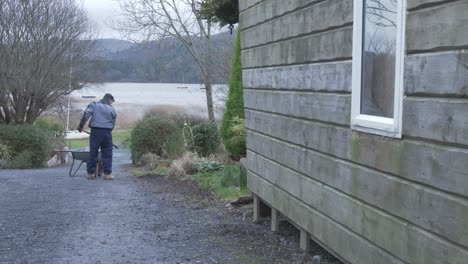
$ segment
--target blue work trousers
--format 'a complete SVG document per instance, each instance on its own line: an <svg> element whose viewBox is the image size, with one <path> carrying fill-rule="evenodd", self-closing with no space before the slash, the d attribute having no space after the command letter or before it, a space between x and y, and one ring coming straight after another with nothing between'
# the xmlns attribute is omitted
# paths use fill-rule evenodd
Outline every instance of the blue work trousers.
<svg viewBox="0 0 468 264"><path fill-rule="evenodd" d="M98 128L91 128L90 136L89 140L90 146L90 150L87 165L87 174L94 174L96 170L96 166L97 162L99 149L101 149L101 154L104 174L112 174L112 163L113 149L112 132L110 129Z"/></svg>

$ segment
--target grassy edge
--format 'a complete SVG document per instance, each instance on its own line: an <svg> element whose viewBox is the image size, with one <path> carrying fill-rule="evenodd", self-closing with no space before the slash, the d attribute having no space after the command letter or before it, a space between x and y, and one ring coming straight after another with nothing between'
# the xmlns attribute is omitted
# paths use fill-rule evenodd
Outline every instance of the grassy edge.
<svg viewBox="0 0 468 264"><path fill-rule="evenodd" d="M200 172L196 174L191 177L200 187L204 189L208 189L214 192L217 198L223 200L228 201L232 201L236 200L241 197L246 197L251 195L249 188L228 187L224 187L222 183L223 175L222 170L214 172Z"/></svg>
<svg viewBox="0 0 468 264"><path fill-rule="evenodd" d="M159 167L157 168L152 170L136 169L132 170L131 173L136 176L141 177L149 175L153 175L155 174L159 175L166 176L169 170L168 168L164 167Z"/></svg>
<svg viewBox="0 0 468 264"><path fill-rule="evenodd" d="M129 148L129 141L131 133L131 129L117 129L113 131L113 141L114 145L119 145L123 143L126 144L126 148ZM65 142L67 146L72 149L75 148L89 147L89 139L66 139Z"/></svg>

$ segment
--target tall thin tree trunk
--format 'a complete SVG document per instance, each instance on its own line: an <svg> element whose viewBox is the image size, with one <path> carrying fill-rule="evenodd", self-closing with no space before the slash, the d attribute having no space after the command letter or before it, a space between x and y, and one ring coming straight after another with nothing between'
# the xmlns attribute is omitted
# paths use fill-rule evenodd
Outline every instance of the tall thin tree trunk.
<svg viewBox="0 0 468 264"><path fill-rule="evenodd" d="M208 116L210 121L215 121L214 109L213 102L212 90L211 77L209 73L208 74L204 76L204 81L206 90L204 91L206 92L207 104Z"/></svg>

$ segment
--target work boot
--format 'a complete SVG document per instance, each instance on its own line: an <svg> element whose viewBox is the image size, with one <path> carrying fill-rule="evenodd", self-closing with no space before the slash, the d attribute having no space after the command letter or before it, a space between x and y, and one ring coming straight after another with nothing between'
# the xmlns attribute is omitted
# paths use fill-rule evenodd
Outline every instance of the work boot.
<svg viewBox="0 0 468 264"><path fill-rule="evenodd" d="M115 178L110 174L106 174L105 172L103 179L106 180L112 180Z"/></svg>
<svg viewBox="0 0 468 264"><path fill-rule="evenodd" d="M96 178L95 175L96 174L88 174L87 177L87 179L91 180Z"/></svg>

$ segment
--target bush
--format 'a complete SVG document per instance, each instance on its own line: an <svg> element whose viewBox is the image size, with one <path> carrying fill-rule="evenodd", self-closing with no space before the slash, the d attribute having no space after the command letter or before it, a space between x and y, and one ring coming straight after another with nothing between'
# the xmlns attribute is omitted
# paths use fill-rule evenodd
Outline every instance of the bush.
<svg viewBox="0 0 468 264"><path fill-rule="evenodd" d="M227 151L233 155L239 156L246 154L246 149L245 140L232 140L232 137L241 136L231 129L236 124L232 121L237 118L244 120L244 109L243 94L242 73L241 56L240 41L240 31L238 31L236 41L235 52L232 65L231 76L229 83L229 88L228 97L226 103L226 109L224 113L220 130L224 145Z"/></svg>
<svg viewBox="0 0 468 264"><path fill-rule="evenodd" d="M193 127L192 130L192 139L190 143L190 148L202 157L206 157L213 154L218 149L220 141L220 136L216 124L212 122L207 123L202 123Z"/></svg>
<svg viewBox="0 0 468 264"><path fill-rule="evenodd" d="M11 152L10 147L6 144L0 142L0 159L4 160L8 160L11 159Z"/></svg>
<svg viewBox="0 0 468 264"><path fill-rule="evenodd" d="M221 172L222 179L221 180L221 186L222 186L226 188L233 187L237 187L242 190L247 188L247 179L246 172L239 167L240 166L234 164L226 165L226 166Z"/></svg>
<svg viewBox="0 0 468 264"><path fill-rule="evenodd" d="M49 131L32 125L0 125L0 137L3 143L9 146L11 158L13 159L6 165L11 168L34 168L43 167L50 156L52 138Z"/></svg>
<svg viewBox="0 0 468 264"><path fill-rule="evenodd" d="M34 167L33 162L33 156L34 154L29 150L25 150L17 155L11 160L7 163L7 167L9 168L20 169L25 169L32 168Z"/></svg>
<svg viewBox="0 0 468 264"><path fill-rule="evenodd" d="M192 115L188 115L179 113L169 113L165 112L153 111L150 110L150 112L148 112L144 115L143 119L144 119L156 116L165 118L166 119L174 121L177 127L181 129L185 127L183 126L189 125L190 127L193 126L203 123L207 122L207 118Z"/></svg>
<svg viewBox="0 0 468 264"><path fill-rule="evenodd" d="M131 151L133 163L139 163L143 155L148 153L152 153L162 158L174 158L182 154L185 150L181 131L178 128L174 122L164 117L157 115L150 115L137 123L131 134Z"/></svg>
<svg viewBox="0 0 468 264"><path fill-rule="evenodd" d="M246 146L246 136L245 123L245 119L242 119L238 117L234 117L231 121L232 122L230 130L231 136L227 141L225 145L236 146ZM238 152L234 155L245 155L245 149L244 152Z"/></svg>
<svg viewBox="0 0 468 264"><path fill-rule="evenodd" d="M62 123L59 122L50 118L44 117L38 117L34 123L34 126L46 131L53 137L52 141L50 143L51 145L51 149L60 150L61 150L66 146L64 137L65 133L65 129Z"/></svg>
<svg viewBox="0 0 468 264"><path fill-rule="evenodd" d="M35 126L41 129L49 131L52 133L59 135L64 135L65 129L63 125L59 122L52 120L48 118L42 117L38 117L34 123Z"/></svg>

